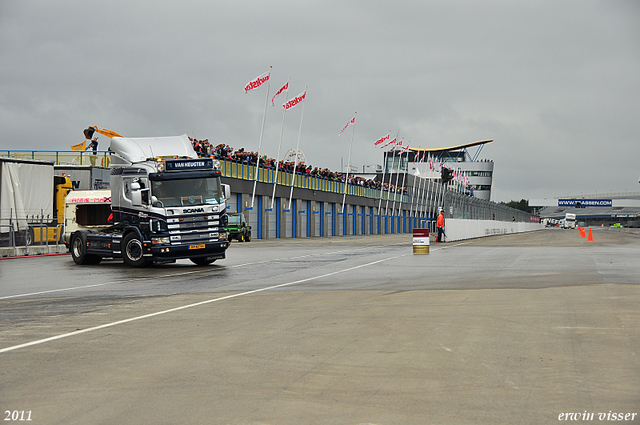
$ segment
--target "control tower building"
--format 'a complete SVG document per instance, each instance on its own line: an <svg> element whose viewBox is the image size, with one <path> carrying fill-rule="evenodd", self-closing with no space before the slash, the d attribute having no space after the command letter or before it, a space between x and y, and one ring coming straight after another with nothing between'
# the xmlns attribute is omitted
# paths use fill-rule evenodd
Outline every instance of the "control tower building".
<svg viewBox="0 0 640 425"><path fill-rule="evenodd" d="M386 152L384 156L386 172L405 171L410 174L415 174L416 170L423 176L439 178L440 174L431 170L427 159L429 155L437 162L442 162L449 168L461 170L470 182L468 188L473 196L485 200L491 200L491 192L494 164L493 160L478 159L484 145L494 140L484 140L462 145L432 149L410 148L406 151L399 151Z"/></svg>

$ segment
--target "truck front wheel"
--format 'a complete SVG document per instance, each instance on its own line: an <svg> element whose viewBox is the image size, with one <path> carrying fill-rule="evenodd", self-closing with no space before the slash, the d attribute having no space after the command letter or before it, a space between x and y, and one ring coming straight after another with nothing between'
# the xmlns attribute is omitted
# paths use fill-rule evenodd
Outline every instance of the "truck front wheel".
<svg viewBox="0 0 640 425"><path fill-rule="evenodd" d="M143 267L147 263L147 259L143 256L144 250L143 244L139 237L133 232L126 235L122 243L122 249L121 249L124 261L127 265L135 267Z"/></svg>

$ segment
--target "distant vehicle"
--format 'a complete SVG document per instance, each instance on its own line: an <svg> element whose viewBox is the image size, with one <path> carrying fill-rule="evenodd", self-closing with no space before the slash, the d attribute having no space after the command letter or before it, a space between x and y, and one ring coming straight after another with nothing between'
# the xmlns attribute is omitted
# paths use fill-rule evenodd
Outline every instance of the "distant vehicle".
<svg viewBox="0 0 640 425"><path fill-rule="evenodd" d="M576 214L572 213L566 213L565 218L563 224L563 228L567 229L568 228L576 228Z"/></svg>
<svg viewBox="0 0 640 425"><path fill-rule="evenodd" d="M236 239L241 242L247 241L248 243L251 239L251 226L248 226L244 214L240 213L227 213L228 219L228 223L226 227L228 234L228 240Z"/></svg>

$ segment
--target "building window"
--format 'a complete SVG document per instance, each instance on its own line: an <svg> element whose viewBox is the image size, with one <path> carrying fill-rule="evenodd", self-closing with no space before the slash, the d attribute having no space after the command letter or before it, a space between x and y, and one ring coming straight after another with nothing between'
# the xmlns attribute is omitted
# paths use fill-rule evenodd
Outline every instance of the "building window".
<svg viewBox="0 0 640 425"><path fill-rule="evenodd" d="M466 171L465 173L467 176L474 177L492 177L492 171Z"/></svg>

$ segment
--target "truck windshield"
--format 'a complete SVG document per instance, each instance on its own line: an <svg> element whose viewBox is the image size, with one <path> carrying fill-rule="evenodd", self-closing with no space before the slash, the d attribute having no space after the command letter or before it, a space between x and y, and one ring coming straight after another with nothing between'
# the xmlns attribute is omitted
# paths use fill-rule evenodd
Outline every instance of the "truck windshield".
<svg viewBox="0 0 640 425"><path fill-rule="evenodd" d="M170 207L183 206L189 206L211 204L219 204L224 202L220 181L219 177L211 177L207 178L185 179L152 181L151 194L158 199L154 206Z"/></svg>

